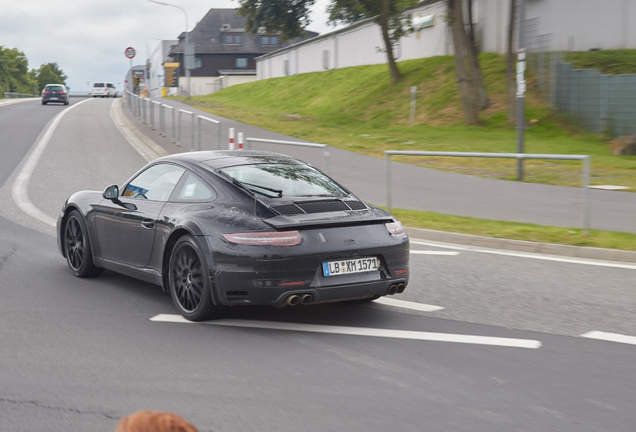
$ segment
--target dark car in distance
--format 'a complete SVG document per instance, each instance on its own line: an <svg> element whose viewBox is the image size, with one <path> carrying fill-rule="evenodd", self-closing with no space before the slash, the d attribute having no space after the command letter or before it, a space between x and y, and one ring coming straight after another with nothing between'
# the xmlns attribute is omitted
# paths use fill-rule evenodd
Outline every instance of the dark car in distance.
<svg viewBox="0 0 636 432"><path fill-rule="evenodd" d="M65 105L69 105L69 97L68 92L65 86L61 84L47 84L44 88L42 92L42 97L41 101L42 105L46 105L46 104L51 102L62 103Z"/></svg>
<svg viewBox="0 0 636 432"><path fill-rule="evenodd" d="M171 155L155 160L144 167L120 188L115 184L103 192L83 191L73 194L64 204L57 222L58 245L71 271L78 277L94 276L107 269L157 284L170 293L176 309L188 320L210 319L221 306L258 305L288 306L341 301L366 301L405 290L409 275L409 240L401 224L385 211L364 203L348 190L317 169L301 161L276 153L252 151L203 151Z"/></svg>

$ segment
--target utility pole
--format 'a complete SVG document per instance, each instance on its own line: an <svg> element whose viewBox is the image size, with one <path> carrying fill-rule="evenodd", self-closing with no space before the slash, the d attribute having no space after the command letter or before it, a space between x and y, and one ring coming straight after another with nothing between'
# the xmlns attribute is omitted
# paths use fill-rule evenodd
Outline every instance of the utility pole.
<svg viewBox="0 0 636 432"><path fill-rule="evenodd" d="M525 0L518 0L518 41L517 82L517 92L516 96L517 102L517 153L524 153L525 114L524 112L525 106L525 93L526 89L525 74L526 65L525 32ZM517 159L517 180L522 181L524 176L523 169L523 159Z"/></svg>
<svg viewBox="0 0 636 432"><path fill-rule="evenodd" d="M189 100L191 95L191 76L190 69L194 68L194 46L190 44L188 20L188 16L186 10L182 7L178 5L157 0L148 0L149 2L178 9L184 14L185 22L185 37L183 65L185 70L186 78L186 99Z"/></svg>

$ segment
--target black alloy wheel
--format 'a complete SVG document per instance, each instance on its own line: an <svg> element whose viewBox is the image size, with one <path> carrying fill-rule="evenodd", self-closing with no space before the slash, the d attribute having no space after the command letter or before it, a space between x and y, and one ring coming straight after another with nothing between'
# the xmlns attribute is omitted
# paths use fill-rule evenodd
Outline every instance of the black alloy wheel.
<svg viewBox="0 0 636 432"><path fill-rule="evenodd" d="M67 218L64 227L63 245L67 263L73 274L79 277L88 277L98 275L102 270L95 266L92 259L92 254L91 247L84 221L80 213L73 209Z"/></svg>
<svg viewBox="0 0 636 432"><path fill-rule="evenodd" d="M215 308L211 299L210 285L206 261L192 236L186 235L177 240L172 250L168 270L168 280L170 292L173 302L180 313L186 318L193 321L205 320L211 317Z"/></svg>

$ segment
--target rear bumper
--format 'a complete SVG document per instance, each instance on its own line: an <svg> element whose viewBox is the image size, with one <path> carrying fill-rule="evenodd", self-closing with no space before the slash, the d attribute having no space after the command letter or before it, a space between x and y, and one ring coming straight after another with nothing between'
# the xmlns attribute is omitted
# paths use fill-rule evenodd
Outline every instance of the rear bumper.
<svg viewBox="0 0 636 432"><path fill-rule="evenodd" d="M329 242L321 244L306 242L302 245L290 247L238 247L234 245L209 245L213 251L209 267L215 271L210 275L214 288L216 303L229 306L240 305L265 305L282 306L291 295L311 294L311 303L320 303L360 299L389 294L393 291L403 291L408 283L409 271L409 239L393 239L387 235L382 239L373 239L371 235L359 241L358 247L346 246L342 243L329 246ZM375 256L380 258L381 265L378 271L335 276L324 276L322 264L326 261ZM328 238L330 233L321 230ZM306 230L302 236L308 237Z"/></svg>

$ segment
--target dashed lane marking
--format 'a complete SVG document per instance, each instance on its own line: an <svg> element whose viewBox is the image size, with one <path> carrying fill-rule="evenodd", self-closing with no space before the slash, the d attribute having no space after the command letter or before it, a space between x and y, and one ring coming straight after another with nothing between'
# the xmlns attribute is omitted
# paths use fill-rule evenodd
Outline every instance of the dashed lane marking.
<svg viewBox="0 0 636 432"><path fill-rule="evenodd" d="M636 336L630 336L617 333L613 333L600 331L590 331L580 335L585 338L615 342L621 343L625 344L636 345Z"/></svg>
<svg viewBox="0 0 636 432"><path fill-rule="evenodd" d="M541 347L541 342L537 340L495 337L475 335L442 333L360 327L339 326L255 320L229 319L222 319L218 320L202 322L198 324L222 326L278 330L348 335L402 339L481 345L531 349L537 349ZM149 319L154 322L162 322L188 324L197 324L187 320L180 315L172 314L159 314Z"/></svg>
<svg viewBox="0 0 636 432"><path fill-rule="evenodd" d="M407 309L426 312L432 312L439 311L444 309L444 307L440 306L408 301L395 299L393 298L382 297L373 301L374 303Z"/></svg>
<svg viewBox="0 0 636 432"><path fill-rule="evenodd" d="M431 241L426 241L415 239L410 239L411 244L442 248L455 250L498 255L559 262L605 267L618 268L636 270L636 264L632 264L621 262L599 260L591 259L568 257L527 252L516 252L462 245Z"/></svg>

